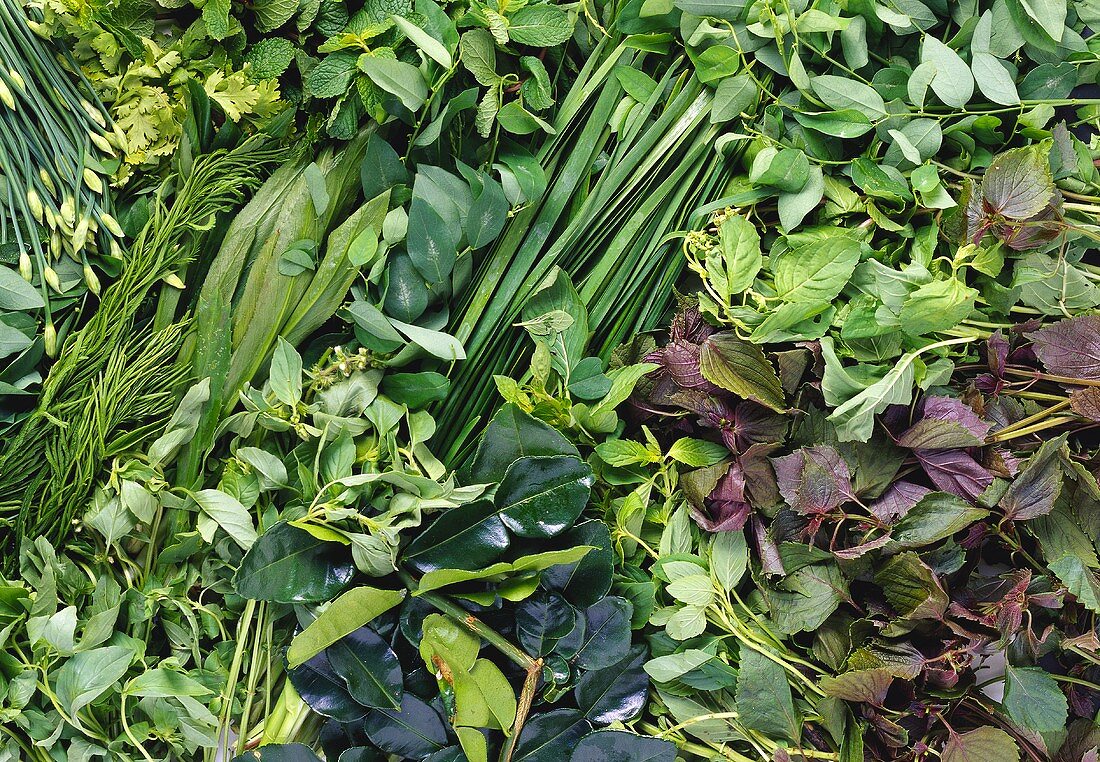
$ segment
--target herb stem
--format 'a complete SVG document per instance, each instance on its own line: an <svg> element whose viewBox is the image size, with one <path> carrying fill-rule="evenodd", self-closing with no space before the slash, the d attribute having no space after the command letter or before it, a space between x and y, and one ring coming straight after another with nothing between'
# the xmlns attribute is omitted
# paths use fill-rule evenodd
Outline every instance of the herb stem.
<svg viewBox="0 0 1100 762"><path fill-rule="evenodd" d="M1001 429L988 438L994 441L998 436L1011 433L1018 430L1026 428L1031 425L1047 418L1057 411L1064 409L1071 404L1070 399L1063 399L1052 406L1013 423Z"/></svg>
<svg viewBox="0 0 1100 762"><path fill-rule="evenodd" d="M534 668L541 668L541 662L533 658L467 611L443 596L433 592L417 593L417 584L414 578L406 572L399 571L398 575L411 593L454 619L476 635L484 639L512 661L529 673Z"/></svg>

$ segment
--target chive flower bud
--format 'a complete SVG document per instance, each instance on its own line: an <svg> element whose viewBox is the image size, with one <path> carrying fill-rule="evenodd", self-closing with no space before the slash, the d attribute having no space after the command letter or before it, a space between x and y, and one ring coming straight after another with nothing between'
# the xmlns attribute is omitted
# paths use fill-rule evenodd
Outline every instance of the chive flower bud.
<svg viewBox="0 0 1100 762"><path fill-rule="evenodd" d="M87 239L89 230L89 219L83 216L74 229L72 238L73 242L73 248L74 252L79 253L83 248Z"/></svg>
<svg viewBox="0 0 1100 762"><path fill-rule="evenodd" d="M26 92L26 85L24 80L18 72L13 69L9 69L8 73L11 80L15 87L25 94Z"/></svg>
<svg viewBox="0 0 1100 762"><path fill-rule="evenodd" d="M31 215L40 225L44 220L43 205L41 199L33 188L28 188L26 195L27 202Z"/></svg>
<svg viewBox="0 0 1100 762"><path fill-rule="evenodd" d="M96 274L89 264L86 261L83 266L83 274L85 282L92 293L98 297L100 294L101 288L101 284Z"/></svg>
<svg viewBox="0 0 1100 762"><path fill-rule="evenodd" d="M117 220L110 213L101 213L99 216L99 222L112 234L120 238L125 236L124 232Z"/></svg>
<svg viewBox="0 0 1100 762"><path fill-rule="evenodd" d="M29 282L33 279L33 272L31 260L29 255L25 250L20 252L18 266L20 276L25 280Z"/></svg>
<svg viewBox="0 0 1100 762"><path fill-rule="evenodd" d="M75 206L73 196L66 195L58 211L61 219L64 223L71 227L75 224Z"/></svg>
<svg viewBox="0 0 1100 762"><path fill-rule="evenodd" d="M102 135L95 131L91 130L88 133L91 141L100 151L111 156L115 156L115 152L109 141Z"/></svg>
<svg viewBox="0 0 1100 762"><path fill-rule="evenodd" d="M81 99L81 105L89 116L91 118L101 127L105 129L106 127L106 121L102 113L89 102L85 99Z"/></svg>
<svg viewBox="0 0 1100 762"><path fill-rule="evenodd" d="M125 133L117 123L112 125L112 131L115 139L115 143L119 149L125 153L127 150L127 141Z"/></svg>
<svg viewBox="0 0 1100 762"><path fill-rule="evenodd" d="M44 271L44 277L47 284L56 292L60 292L61 288L58 274L51 266L47 266Z"/></svg>
<svg viewBox="0 0 1100 762"><path fill-rule="evenodd" d="M51 177L44 168L40 168L38 173L41 181L46 188L52 195L56 195L57 191Z"/></svg>
<svg viewBox="0 0 1100 762"><path fill-rule="evenodd" d="M103 185L101 180L95 172L89 168L85 168L82 174L85 185L96 194L103 194Z"/></svg>
<svg viewBox="0 0 1100 762"><path fill-rule="evenodd" d="M57 353L57 336L56 329L51 321L45 325L44 337L45 350L48 356L52 358L56 357Z"/></svg>
<svg viewBox="0 0 1100 762"><path fill-rule="evenodd" d="M13 94L4 81L0 78L0 100L10 109L15 110L16 106L15 100Z"/></svg>
<svg viewBox="0 0 1100 762"><path fill-rule="evenodd" d="M164 282L171 287L182 290L185 289L185 284L179 276L175 273L171 273L164 277Z"/></svg>

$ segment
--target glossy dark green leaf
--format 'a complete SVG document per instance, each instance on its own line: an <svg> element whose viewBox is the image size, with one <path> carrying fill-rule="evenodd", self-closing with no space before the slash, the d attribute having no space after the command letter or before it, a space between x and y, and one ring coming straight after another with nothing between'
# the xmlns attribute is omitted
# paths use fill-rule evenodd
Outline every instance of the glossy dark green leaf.
<svg viewBox="0 0 1100 762"><path fill-rule="evenodd" d="M584 669L600 669L612 666L627 656L630 646L630 627L632 612L632 604L623 598L609 596L584 610L585 628L584 637L580 648L574 659L575 664Z"/></svg>
<svg viewBox="0 0 1100 762"><path fill-rule="evenodd" d="M640 644L632 648L625 659L607 668L588 671L580 678L574 691L574 695L579 708L591 722L601 725L632 720L639 715L644 707L649 683L649 678L643 667L647 657L647 649Z"/></svg>
<svg viewBox="0 0 1100 762"><path fill-rule="evenodd" d="M591 726L581 713L572 709L559 709L530 717L523 726L513 758L514 762L560 762L568 757L580 739L591 731Z"/></svg>
<svg viewBox="0 0 1100 762"><path fill-rule="evenodd" d="M368 710L354 700L348 691L346 683L333 670L325 653L321 653L311 659L300 667L288 671L288 676L292 685L311 709L319 714L341 722L352 722L362 719Z"/></svg>
<svg viewBox="0 0 1100 762"><path fill-rule="evenodd" d="M494 483L502 480L508 468L518 459L525 456L579 455L578 450L558 431L531 416L513 404L509 403L502 406L494 416L484 433L471 462L464 470L464 483Z"/></svg>
<svg viewBox="0 0 1100 762"><path fill-rule="evenodd" d="M473 503L448 510L442 514L406 548L402 561L422 573L440 569L478 569L492 562L510 546L509 535L492 502L478 501Z"/></svg>
<svg viewBox="0 0 1100 762"><path fill-rule="evenodd" d="M280 521L259 537L244 557L234 577L234 584L238 593L245 598L283 603L323 602L331 599L341 592L351 580L354 570L354 564L346 547L338 543L321 541L304 531Z"/></svg>
<svg viewBox="0 0 1100 762"><path fill-rule="evenodd" d="M460 747L454 746L439 751L425 758L424 762L468 762L467 758Z"/></svg>
<svg viewBox="0 0 1100 762"><path fill-rule="evenodd" d="M552 537L570 527L583 511L588 499L593 481L591 469L577 457L557 455L553 456L526 456L516 461L509 467L496 492L494 500L504 523L511 531L522 537Z"/></svg>
<svg viewBox="0 0 1100 762"><path fill-rule="evenodd" d="M580 740L571 757L571 762L673 762L676 758L676 746L668 741L633 734L625 731L607 730L591 733Z"/></svg>
<svg viewBox="0 0 1100 762"><path fill-rule="evenodd" d="M444 398L451 387L447 377L433 371L425 371L416 373L393 373L384 377L381 384L382 391L393 401L406 405L411 409L417 409Z"/></svg>
<svg viewBox="0 0 1100 762"><path fill-rule="evenodd" d="M517 638L521 647L529 654L543 656L551 652L557 640L569 634L575 626L577 617L575 609L558 594L541 594L523 601L516 610L515 614Z"/></svg>
<svg viewBox="0 0 1100 762"><path fill-rule="evenodd" d="M542 584L545 588L562 592L568 601L579 607L588 607L607 594L611 586L613 570L613 557L609 529L603 521L594 520L580 523L557 538L563 547L586 545L594 548L577 564L553 566L542 573Z"/></svg>
<svg viewBox="0 0 1100 762"><path fill-rule="evenodd" d="M432 707L407 692L401 701L400 710L388 709L375 709L369 712L364 722L364 728L372 743L386 753L409 759L421 759L441 750L448 745L447 729L442 717Z"/></svg>
<svg viewBox="0 0 1100 762"><path fill-rule="evenodd" d="M292 743L294 744L271 744L262 746L244 753L233 758L233 762L320 762L320 758L308 747L302 744Z"/></svg>
<svg viewBox="0 0 1100 762"><path fill-rule="evenodd" d="M345 749L338 758L338 762L382 762L382 758L378 751L372 747L362 746Z"/></svg>
<svg viewBox="0 0 1100 762"><path fill-rule="evenodd" d="M326 652L333 671L344 680L352 697L362 705L373 708L400 708L403 691L402 670L397 657L386 641L368 627L363 627L329 647Z"/></svg>

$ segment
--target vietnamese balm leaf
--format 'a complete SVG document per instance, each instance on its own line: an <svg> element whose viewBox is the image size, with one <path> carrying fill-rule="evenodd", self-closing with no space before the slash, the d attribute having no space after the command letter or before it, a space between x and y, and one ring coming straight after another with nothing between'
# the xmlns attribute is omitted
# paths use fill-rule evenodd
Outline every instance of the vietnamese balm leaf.
<svg viewBox="0 0 1100 762"><path fill-rule="evenodd" d="M1064 729L1068 716L1068 702L1057 681L1043 669L1031 667L1016 667L1011 665L1006 668L1004 694L1002 703L1010 718L1020 727L1041 733L1058 731Z"/></svg>
<svg viewBox="0 0 1100 762"><path fill-rule="evenodd" d="M1012 762L1019 762L1019 749L1010 735L1001 729L987 726L960 734L952 732L940 756L941 762Z"/></svg>

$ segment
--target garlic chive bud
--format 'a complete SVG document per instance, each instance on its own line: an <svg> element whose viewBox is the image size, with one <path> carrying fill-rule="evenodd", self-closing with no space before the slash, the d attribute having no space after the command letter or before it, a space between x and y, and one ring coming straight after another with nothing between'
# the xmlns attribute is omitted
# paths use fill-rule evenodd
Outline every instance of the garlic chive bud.
<svg viewBox="0 0 1100 762"><path fill-rule="evenodd" d="M57 191L52 179L43 167L39 169L39 178L50 194L56 195Z"/></svg>
<svg viewBox="0 0 1100 762"><path fill-rule="evenodd" d="M18 264L20 276L25 280L29 282L33 279L33 270L31 260L29 254L25 251L20 251L19 260Z"/></svg>
<svg viewBox="0 0 1100 762"><path fill-rule="evenodd" d="M88 133L92 143L102 152L111 156L115 155L114 149L106 138L95 131L90 131Z"/></svg>
<svg viewBox="0 0 1100 762"><path fill-rule="evenodd" d="M115 143L119 149L125 153L127 150L127 143L126 134L119 125L116 123L112 125L112 131L115 139Z"/></svg>
<svg viewBox="0 0 1100 762"><path fill-rule="evenodd" d="M95 193L102 194L103 190L103 185L101 180L97 174L92 170L86 167L83 171L83 180L86 186Z"/></svg>
<svg viewBox="0 0 1100 762"><path fill-rule="evenodd" d="M0 78L0 100L10 109L15 110L16 106L15 100L13 94L4 81Z"/></svg>
<svg viewBox="0 0 1100 762"><path fill-rule="evenodd" d="M106 128L106 121L101 112L85 99L81 99L81 105L89 116L91 118L102 128Z"/></svg>
<svg viewBox="0 0 1100 762"><path fill-rule="evenodd" d="M70 227L75 224L75 208L73 196L66 195L59 209L60 217L62 221Z"/></svg>
<svg viewBox="0 0 1100 762"><path fill-rule="evenodd" d="M109 232L118 237L124 237L125 233L116 219L110 213L103 213L99 215L99 221Z"/></svg>
<svg viewBox="0 0 1100 762"><path fill-rule="evenodd" d="M59 228L54 228L51 233L50 240L50 248L51 256L56 259L61 255L62 251L61 236L61 232Z"/></svg>
<svg viewBox="0 0 1100 762"><path fill-rule="evenodd" d="M76 226L73 233L73 248L74 252L78 253L83 249L89 233L89 219L83 216Z"/></svg>
<svg viewBox="0 0 1100 762"><path fill-rule="evenodd" d="M44 278L47 284L55 291L60 292L61 288L58 274L51 266L47 266L44 271Z"/></svg>
<svg viewBox="0 0 1100 762"><path fill-rule="evenodd" d="M83 276L88 288L94 295L99 296L101 289L101 285L96 273L86 261L83 267Z"/></svg>
<svg viewBox="0 0 1100 762"><path fill-rule="evenodd" d="M33 188L28 188L26 195L27 203L32 216L37 222L41 224L44 218L42 201L36 192Z"/></svg>
<svg viewBox="0 0 1100 762"><path fill-rule="evenodd" d="M57 336L56 329L51 321L45 325L44 336L45 352L52 358L56 357L57 353Z"/></svg>
<svg viewBox="0 0 1100 762"><path fill-rule="evenodd" d="M115 259L121 261L123 258L123 251L120 245L116 239L112 238L110 241L110 256Z"/></svg>
<svg viewBox="0 0 1100 762"><path fill-rule="evenodd" d="M25 94L26 92L26 85L24 80L18 72L13 69L9 69L9 76L16 88Z"/></svg>
<svg viewBox="0 0 1100 762"><path fill-rule="evenodd" d="M56 228L57 224L57 219L51 208L47 206L48 207L44 207L43 214L46 225L51 228Z"/></svg>
<svg viewBox="0 0 1100 762"><path fill-rule="evenodd" d="M166 284L174 288L182 290L185 289L185 284L179 276L175 273L170 273L169 275L165 276L164 281Z"/></svg>

